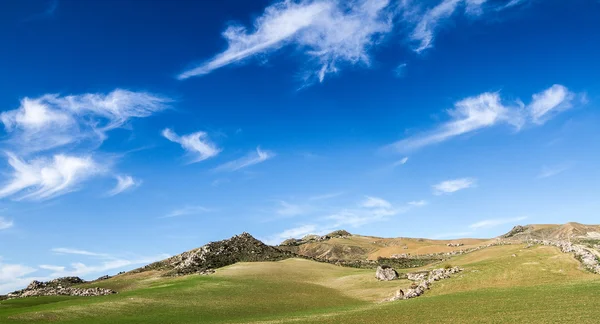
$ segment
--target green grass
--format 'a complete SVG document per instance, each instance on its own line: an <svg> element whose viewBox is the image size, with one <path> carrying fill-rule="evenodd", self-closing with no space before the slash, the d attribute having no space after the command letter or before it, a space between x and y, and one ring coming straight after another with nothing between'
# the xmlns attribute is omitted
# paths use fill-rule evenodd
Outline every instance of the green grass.
<svg viewBox="0 0 600 324"><path fill-rule="evenodd" d="M117 295L85 298L71 297L45 297L18 299L0 302L0 323L203 323L275 323L298 322L333 323L379 323L383 322L448 323L600 323L600 276L581 271L579 263L568 254L560 253L557 248L543 246L526 249L522 246L500 246L453 258L449 263L466 268L464 272L444 281L436 282L432 289L420 298L388 303L379 303L399 288L408 288L410 281L377 282L372 270L346 268L299 259L293 259L276 262L240 263L220 269L216 274L208 276L195 275L175 278L161 278L159 271L119 276L96 284L102 287L112 288L122 292Z"/></svg>

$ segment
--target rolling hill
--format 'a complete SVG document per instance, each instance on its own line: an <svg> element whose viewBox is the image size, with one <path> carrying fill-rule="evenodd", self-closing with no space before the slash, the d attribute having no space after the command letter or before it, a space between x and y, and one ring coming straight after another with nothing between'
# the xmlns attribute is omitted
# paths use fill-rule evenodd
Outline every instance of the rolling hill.
<svg viewBox="0 0 600 324"><path fill-rule="evenodd" d="M596 323L600 315L600 276L585 270L572 253L564 253L557 247L526 243L529 235L552 233L557 238L572 237L573 233L580 237L590 237L587 233L594 232L594 226L571 224L561 225L529 225L508 237L485 240L470 239L447 241L402 238L388 239L348 234L295 242L298 244L279 247L266 246L246 233L227 240L214 242L163 261L103 280L74 284L79 289L97 287L119 292L111 295L92 297L54 296L0 300L0 323L7 323L209 323L275 323L298 322L325 323L378 323L382 322L449 323ZM377 281L374 269L359 269L315 261L312 256L374 259L398 253L437 253L483 245L487 246L467 253L451 255L442 262L409 269L398 268L400 279L389 281ZM399 289L406 291L415 284L403 275L409 272L419 273L441 267L457 266L465 270L448 279L434 283L424 295L414 299L385 302ZM293 251L305 253L320 253L310 256L292 255ZM491 242L503 242L497 245L486 245Z"/></svg>

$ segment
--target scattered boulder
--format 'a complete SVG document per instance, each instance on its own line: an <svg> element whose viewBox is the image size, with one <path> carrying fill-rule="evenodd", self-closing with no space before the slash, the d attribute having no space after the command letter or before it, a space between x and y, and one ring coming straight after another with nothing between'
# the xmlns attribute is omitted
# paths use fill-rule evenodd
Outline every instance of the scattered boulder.
<svg viewBox="0 0 600 324"><path fill-rule="evenodd" d="M423 280L429 275L429 271L421 271L417 272L407 273L407 279L414 281L418 281Z"/></svg>
<svg viewBox="0 0 600 324"><path fill-rule="evenodd" d="M99 281L106 280L111 278L111 276L107 275L103 275L105 276L102 276L96 279L95 281Z"/></svg>
<svg viewBox="0 0 600 324"><path fill-rule="evenodd" d="M376 272L376 278L381 281L389 281L394 280L398 278L398 273L392 268L388 266L384 265L380 266L378 266Z"/></svg>

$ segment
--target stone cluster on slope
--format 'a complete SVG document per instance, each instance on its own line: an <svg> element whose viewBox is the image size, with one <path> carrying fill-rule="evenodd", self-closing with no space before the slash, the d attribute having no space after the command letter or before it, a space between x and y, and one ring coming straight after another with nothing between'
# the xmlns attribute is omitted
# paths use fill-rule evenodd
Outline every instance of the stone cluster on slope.
<svg viewBox="0 0 600 324"><path fill-rule="evenodd" d="M6 296L8 299L38 296L98 296L116 294L117 292L110 289L102 288L81 288L71 287L72 285L84 283L86 282L78 277L64 277L45 282L34 280L24 289L10 293Z"/></svg>
<svg viewBox="0 0 600 324"><path fill-rule="evenodd" d="M417 297L422 295L425 291L429 289L431 285L435 282L443 279L450 278L452 274L460 273L464 269L457 267L453 267L451 268L441 268L432 270L426 273L422 272L416 273L412 275L408 273L408 279L412 278L415 280L420 281L405 292L401 289L396 292L394 296L388 299L388 301L393 301L405 299L409 299Z"/></svg>
<svg viewBox="0 0 600 324"><path fill-rule="evenodd" d="M553 246L557 247L564 253L573 253L575 257L579 260L586 269L596 274L600 274L600 263L596 255L587 249L579 245L577 245L567 241L563 241L541 240L533 239L528 242L535 244L539 244L549 246Z"/></svg>

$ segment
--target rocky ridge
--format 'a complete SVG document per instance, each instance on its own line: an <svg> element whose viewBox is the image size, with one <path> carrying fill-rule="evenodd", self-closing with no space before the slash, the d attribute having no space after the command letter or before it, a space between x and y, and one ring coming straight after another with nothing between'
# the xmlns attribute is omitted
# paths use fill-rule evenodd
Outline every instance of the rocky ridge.
<svg viewBox="0 0 600 324"><path fill-rule="evenodd" d="M315 242L321 242L329 240L333 238L346 238L353 235L347 231L343 230L337 230L323 236L315 235L307 235L300 239L291 238L284 241L279 246L296 246L308 243Z"/></svg>
<svg viewBox="0 0 600 324"><path fill-rule="evenodd" d="M85 281L78 277L64 277L45 282L41 282L36 280L33 281L24 289L13 292L6 295L6 299L19 298L38 296L98 296L116 294L117 292L110 289L94 287L96 288L84 288L70 287L73 285L85 283Z"/></svg>
<svg viewBox="0 0 600 324"><path fill-rule="evenodd" d="M274 261L281 260L296 256L293 253L280 250L274 247L267 245L251 236L246 232L228 239L209 243L199 248L191 250L164 260L153 263L141 268L132 271L133 273L154 270L167 270L166 276L177 276L191 274L208 274L214 272L214 269L230 265L239 262Z"/></svg>

